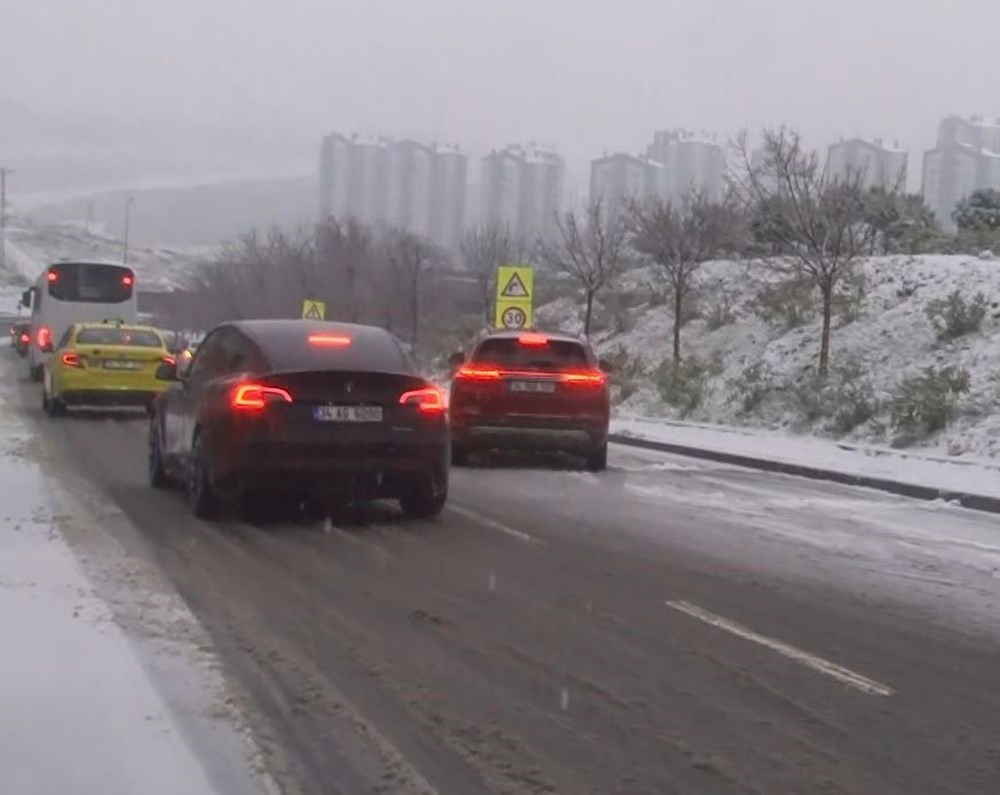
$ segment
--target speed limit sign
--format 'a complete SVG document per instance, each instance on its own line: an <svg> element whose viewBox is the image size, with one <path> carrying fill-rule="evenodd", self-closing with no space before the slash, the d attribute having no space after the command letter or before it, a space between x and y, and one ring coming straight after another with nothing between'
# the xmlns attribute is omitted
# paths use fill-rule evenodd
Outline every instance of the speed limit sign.
<svg viewBox="0 0 1000 795"><path fill-rule="evenodd" d="M503 327L509 329L519 329L524 327L527 319L526 314L520 307L513 306L505 309L501 316Z"/></svg>

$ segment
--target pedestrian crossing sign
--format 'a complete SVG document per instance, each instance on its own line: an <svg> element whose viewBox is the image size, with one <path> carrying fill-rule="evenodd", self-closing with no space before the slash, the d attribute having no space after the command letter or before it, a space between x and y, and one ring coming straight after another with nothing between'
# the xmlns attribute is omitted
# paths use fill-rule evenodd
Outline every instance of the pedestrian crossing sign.
<svg viewBox="0 0 1000 795"><path fill-rule="evenodd" d="M496 312L495 326L500 329L511 329L530 328L532 324L533 291L534 271L531 266L504 265L499 267L497 277Z"/></svg>
<svg viewBox="0 0 1000 795"><path fill-rule="evenodd" d="M311 299L307 299L303 301L302 319L308 320L321 321L325 319L325 302Z"/></svg>

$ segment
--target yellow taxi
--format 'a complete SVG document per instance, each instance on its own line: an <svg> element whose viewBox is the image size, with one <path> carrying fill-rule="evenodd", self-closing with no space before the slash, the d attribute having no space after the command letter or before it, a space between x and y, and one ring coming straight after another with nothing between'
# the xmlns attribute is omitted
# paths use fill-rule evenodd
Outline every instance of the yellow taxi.
<svg viewBox="0 0 1000 795"><path fill-rule="evenodd" d="M45 368L43 384L43 408L49 416L61 416L70 406L132 406L150 409L156 397L170 386L172 373L176 363L159 332L151 327L109 321L100 323L79 323L72 325L54 348Z"/></svg>

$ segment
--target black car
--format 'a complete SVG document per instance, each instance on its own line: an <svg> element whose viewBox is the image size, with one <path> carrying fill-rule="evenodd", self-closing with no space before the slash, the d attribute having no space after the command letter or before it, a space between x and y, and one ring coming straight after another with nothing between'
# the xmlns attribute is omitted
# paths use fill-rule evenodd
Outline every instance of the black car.
<svg viewBox="0 0 1000 795"><path fill-rule="evenodd" d="M408 518L429 518L441 512L447 497L450 452L447 413L441 391L419 375L398 339L383 329L360 325L288 320L256 320L227 323L214 328L200 345L190 365L164 374L179 381L156 400L149 436L149 479L156 488L177 482L185 484L194 513L202 518L214 518L222 507L261 496L344 501L397 498Z"/></svg>
<svg viewBox="0 0 1000 795"><path fill-rule="evenodd" d="M589 470L600 471L606 469L610 413L610 402L605 363L599 362L587 341L569 334L507 331L495 331L479 339L468 358L459 352L452 357L452 365L457 368L453 376L449 405L453 441L452 460L457 465L465 464L471 452L498 450L522 452L545 451L568 453L585 458Z"/></svg>

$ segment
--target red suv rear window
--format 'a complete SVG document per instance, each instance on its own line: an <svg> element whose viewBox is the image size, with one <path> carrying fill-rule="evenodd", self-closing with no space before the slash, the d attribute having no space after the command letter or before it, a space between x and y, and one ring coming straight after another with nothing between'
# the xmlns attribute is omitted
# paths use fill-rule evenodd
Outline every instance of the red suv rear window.
<svg viewBox="0 0 1000 795"><path fill-rule="evenodd" d="M564 340L550 340L544 345L523 345L515 338L486 339L474 354L473 361L477 363L488 363L505 367L527 369L560 369L585 367L589 364L585 347L580 343Z"/></svg>

